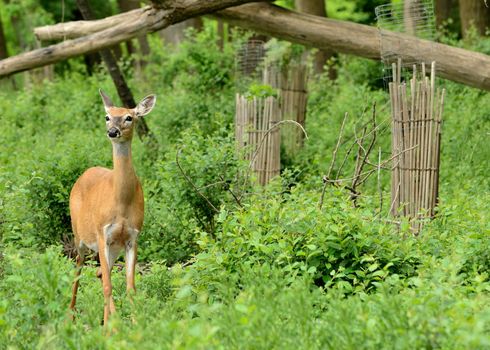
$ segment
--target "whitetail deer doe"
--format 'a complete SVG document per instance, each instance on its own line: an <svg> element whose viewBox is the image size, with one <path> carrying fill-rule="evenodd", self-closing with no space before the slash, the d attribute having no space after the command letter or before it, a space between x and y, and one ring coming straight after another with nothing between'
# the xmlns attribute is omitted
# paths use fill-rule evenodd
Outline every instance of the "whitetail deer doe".
<svg viewBox="0 0 490 350"><path fill-rule="evenodd" d="M142 228L144 213L144 199L141 185L137 177L132 164L131 144L134 130L139 118L149 113L155 105L156 95L148 95L133 109L115 107L107 95L99 90L104 104L107 135L112 142L113 152L113 170L101 167L92 167L85 171L78 179L74 185L70 195L70 213L76 248L78 253L77 257L75 279L73 286L70 308L73 312L75 308L79 279L85 256L89 249L99 253L100 265L99 276L101 272L104 298L104 324L106 324L110 315L116 311L112 295L111 270L121 250L125 249L127 292L135 292L134 278L137 249L137 237Z"/></svg>

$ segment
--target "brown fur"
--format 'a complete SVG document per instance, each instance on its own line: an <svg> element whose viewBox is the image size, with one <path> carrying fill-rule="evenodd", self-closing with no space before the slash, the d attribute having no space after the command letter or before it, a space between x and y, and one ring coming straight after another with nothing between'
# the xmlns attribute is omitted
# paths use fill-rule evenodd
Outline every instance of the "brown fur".
<svg viewBox="0 0 490 350"><path fill-rule="evenodd" d="M134 280L134 272L136 260L136 238L142 228L144 213L144 200L142 188L134 170L132 163L131 144L134 128L139 117L149 113L153 107L155 100L153 94L147 97L134 109L113 107L110 99L101 92L108 119L106 123L107 131L115 130L119 133L117 137L110 137L113 145L113 160L114 170L98 167L90 168L83 173L73 186L70 196L70 212L76 247L78 251L76 277L73 287L72 300L70 306L71 310L75 308L78 285L78 279L87 249L99 251L103 289L105 301L104 310L104 323L106 324L110 315L115 312L110 275L114 262L121 250L126 250L126 267L127 291L135 291Z"/></svg>

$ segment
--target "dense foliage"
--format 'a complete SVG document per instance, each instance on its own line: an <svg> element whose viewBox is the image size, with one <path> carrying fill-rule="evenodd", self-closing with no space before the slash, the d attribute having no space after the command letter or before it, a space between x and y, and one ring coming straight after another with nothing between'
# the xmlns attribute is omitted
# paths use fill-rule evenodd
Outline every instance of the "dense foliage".
<svg viewBox="0 0 490 350"><path fill-rule="evenodd" d="M290 160L279 178L263 189L246 180L248 164L236 152L233 134L235 49L238 39L219 50L212 22L201 33L193 33L178 49L163 48L158 36L151 38L152 53L143 71L131 73L130 84L138 98L153 91L158 97L157 106L146 119L160 146L156 155L139 140L134 139L134 164L144 186L146 205L145 227L139 239L138 291L132 305L126 296L124 272L116 266L112 275L117 314L111 321L112 337L106 337L100 325L103 301L100 283L95 277L95 262L89 262L82 274L76 323L69 322L67 312L75 263L65 255L70 249L71 232L68 209L70 187L85 168L96 165L111 166L111 149L104 135L102 106L96 90L100 87L115 97L114 86L102 69L89 77L76 62L65 74L25 89L12 90L8 81L0 82L0 118L2 126L0 137L0 348L141 349L169 348L332 349L424 348L477 349L490 348L490 230L488 129L490 124L490 94L445 81L439 81L448 89L444 117L439 213L418 238L412 236L405 222L397 228L388 218L389 172L381 173L384 207L380 206L376 178L364 184L357 208L353 206L347 191L335 186L327 187L323 208L318 208L323 175L328 168L344 113L349 112L345 138L353 137L353 128L366 120L373 102L377 103L379 121L389 120L388 93L379 87L378 64L340 55L338 62L338 79L334 83L323 76L311 79L307 121L308 140L298 156ZM388 131L383 132L377 142L385 157L390 153ZM349 156L346 173L354 166ZM347 151L341 147L339 157Z"/></svg>

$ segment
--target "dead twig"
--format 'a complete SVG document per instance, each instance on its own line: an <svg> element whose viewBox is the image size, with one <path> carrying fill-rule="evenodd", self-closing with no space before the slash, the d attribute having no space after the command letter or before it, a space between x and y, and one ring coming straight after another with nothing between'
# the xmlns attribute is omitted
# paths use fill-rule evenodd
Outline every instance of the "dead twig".
<svg viewBox="0 0 490 350"><path fill-rule="evenodd" d="M327 174L324 178L322 191L320 200L319 205L319 209L322 209L327 182L325 179L329 179L332 170L335 162L338 149L340 145L345 124L348 115L347 111L344 116L336 145L336 146L333 152L332 159Z"/></svg>
<svg viewBox="0 0 490 350"><path fill-rule="evenodd" d="M276 123L269 128L264 134L261 139L257 148L252 155L249 164L245 177L243 184L243 188L244 189L249 179L251 170L252 170L253 164L256 158L268 135L276 128L283 124L287 123L291 123L297 126L302 130L304 134L306 139L308 139L308 136L306 131L303 126L299 123L293 120L283 120ZM238 200L241 200L242 196L238 197L237 196ZM244 193L245 191L244 190L240 192Z"/></svg>
<svg viewBox="0 0 490 350"><path fill-rule="evenodd" d="M238 205L242 208L243 208L243 206L240 199L231 189L229 185L224 179L222 175L220 174L219 176L222 181L220 182L224 183L224 187L232 196L235 200Z"/></svg>
<svg viewBox="0 0 490 350"><path fill-rule="evenodd" d="M418 147L417 144L416 146L409 148L399 152L391 157L381 162L381 166L391 161L396 158L403 153L409 151ZM354 179L354 175L353 177L332 180L328 179L326 181L330 183L341 183L346 181L350 181ZM372 169L367 171L360 174L361 177L367 175L367 174L371 174L377 171L377 167L376 169ZM387 170L393 170L396 166L396 165L392 167Z"/></svg>
<svg viewBox="0 0 490 350"><path fill-rule="evenodd" d="M359 162L359 168L356 167L356 173L359 174L361 173L365 165L369 155L376 141L377 135L376 131L377 127L376 122L376 104L374 101L373 106L372 118L373 124L373 136L367 150L361 147L364 139L365 139L364 134L359 143L359 147L364 150L364 155L361 161L358 162L360 156L360 150L358 153L358 158L356 161L356 166ZM353 179L352 186L353 189L356 190L356 188L359 184L360 177L358 176ZM353 198L353 199L355 203L355 198Z"/></svg>
<svg viewBox="0 0 490 350"><path fill-rule="evenodd" d="M327 178L329 178L332 170L335 163L337 152L342 138L343 132L348 115L347 111L344 116L338 138L335 149L334 149L331 163L327 173Z"/></svg>
<svg viewBox="0 0 490 350"><path fill-rule="evenodd" d="M182 150L182 148L181 148L177 151L176 156L176 163L179 169L184 177L187 181L193 188L208 204L216 213L219 213L219 211L211 202L197 187L192 181L188 175L185 172L181 166L179 162L179 156Z"/></svg>

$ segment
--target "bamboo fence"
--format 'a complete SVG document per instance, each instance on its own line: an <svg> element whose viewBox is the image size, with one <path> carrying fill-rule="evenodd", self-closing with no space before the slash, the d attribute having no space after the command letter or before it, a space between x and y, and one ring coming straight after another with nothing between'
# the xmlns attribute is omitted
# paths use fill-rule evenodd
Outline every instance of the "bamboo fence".
<svg viewBox="0 0 490 350"><path fill-rule="evenodd" d="M306 65L294 65L285 70L281 70L269 67L264 70L263 78L263 82L275 88L279 89L280 101L281 120L291 120L295 121L305 128L305 124L307 100L307 87L308 77ZM281 144L286 155L293 156L302 148L304 139L304 132L297 125L285 123L281 127Z"/></svg>
<svg viewBox="0 0 490 350"><path fill-rule="evenodd" d="M235 133L238 150L244 149L246 159L250 161L250 166L260 184L265 185L275 176L279 175L280 171L280 132L279 127L275 125L280 121L280 111L278 101L275 97L259 98L255 97L250 99L236 93Z"/></svg>
<svg viewBox="0 0 490 350"><path fill-rule="evenodd" d="M389 83L392 117L392 157L394 157L394 165L392 169L392 186L391 191L392 197L391 212L394 217L404 216L409 219L414 233L418 234L422 228L425 218L432 218L435 213L435 208L438 202L441 127L445 89L435 88L435 61L431 65L430 77L426 77L425 64L421 64L421 77L417 77L416 65L413 66L413 74L409 82L410 88L408 92L406 82L401 83L401 63L399 59L398 64L392 63L393 81Z"/></svg>

